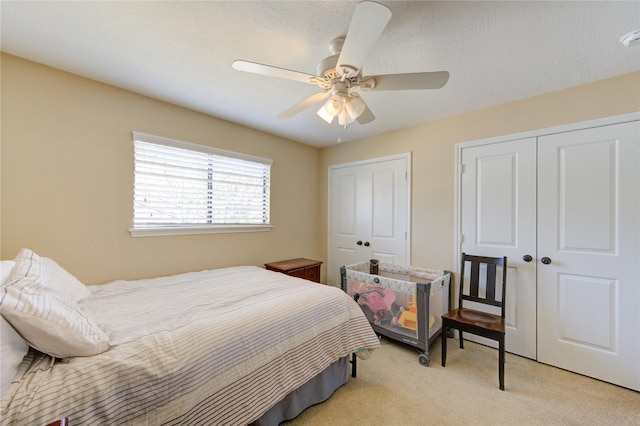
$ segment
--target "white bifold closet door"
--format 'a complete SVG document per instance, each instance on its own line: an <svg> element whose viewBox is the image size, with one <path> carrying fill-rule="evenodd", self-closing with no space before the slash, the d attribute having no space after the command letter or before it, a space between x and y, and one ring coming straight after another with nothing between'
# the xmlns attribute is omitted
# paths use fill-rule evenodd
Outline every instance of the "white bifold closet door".
<svg viewBox="0 0 640 426"><path fill-rule="evenodd" d="M640 125L635 122L540 137L538 145L540 163L538 170L538 256L547 261L538 265L538 360L556 366L627 387L640 390L640 152Z"/></svg>
<svg viewBox="0 0 640 426"><path fill-rule="evenodd" d="M340 286L340 267L372 259L394 264L407 265L410 258L409 232L410 198L410 169L411 157L409 153L392 156L331 166L329 170L328 265L327 270L328 284Z"/></svg>
<svg viewBox="0 0 640 426"><path fill-rule="evenodd" d="M534 359L536 358L536 231L536 138L524 139L465 148L462 150L461 197L461 252L478 255L496 257L508 256L506 301L506 351ZM467 334L468 339L495 346L490 340ZM531 256L531 261L522 260L526 256Z"/></svg>
<svg viewBox="0 0 640 426"><path fill-rule="evenodd" d="M640 122L625 123L463 148L460 184L460 251L492 256L507 256L509 265L507 299L507 350L549 364L640 391Z"/></svg>

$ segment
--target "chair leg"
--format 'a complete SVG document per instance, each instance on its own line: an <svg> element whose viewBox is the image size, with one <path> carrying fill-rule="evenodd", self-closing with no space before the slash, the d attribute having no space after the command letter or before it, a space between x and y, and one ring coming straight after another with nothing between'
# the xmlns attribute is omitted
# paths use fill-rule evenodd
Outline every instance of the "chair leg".
<svg viewBox="0 0 640 426"><path fill-rule="evenodd" d="M441 363L442 367L446 366L447 344L447 336L448 328L446 328L443 324L443 331L441 334Z"/></svg>
<svg viewBox="0 0 640 426"><path fill-rule="evenodd" d="M504 378L505 356L505 340L503 335L499 342L499 386L500 390L505 390L504 383Z"/></svg>
<svg viewBox="0 0 640 426"><path fill-rule="evenodd" d="M458 330L459 334L459 344L461 349L464 349L463 338L463 333L461 329Z"/></svg>
<svg viewBox="0 0 640 426"><path fill-rule="evenodd" d="M353 378L357 377L357 357L355 352L353 353L352 354L351 360L352 368L352 374L351 374Z"/></svg>

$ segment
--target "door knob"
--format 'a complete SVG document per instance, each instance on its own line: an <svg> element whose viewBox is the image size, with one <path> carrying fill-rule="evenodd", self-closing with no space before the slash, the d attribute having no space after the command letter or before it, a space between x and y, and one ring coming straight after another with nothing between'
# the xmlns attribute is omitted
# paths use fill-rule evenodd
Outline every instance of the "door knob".
<svg viewBox="0 0 640 426"><path fill-rule="evenodd" d="M531 262L533 258L531 258L533 257L527 254L523 256L523 260L526 262Z"/></svg>
<svg viewBox="0 0 640 426"><path fill-rule="evenodd" d="M541 260L542 263L546 265L550 264L551 263L551 259L548 257L543 257Z"/></svg>
<svg viewBox="0 0 640 426"><path fill-rule="evenodd" d="M370 244L368 241L364 243L364 246L369 247L370 245Z"/></svg>
<svg viewBox="0 0 640 426"><path fill-rule="evenodd" d="M360 239L356 244L359 246L361 246L363 243Z"/></svg>

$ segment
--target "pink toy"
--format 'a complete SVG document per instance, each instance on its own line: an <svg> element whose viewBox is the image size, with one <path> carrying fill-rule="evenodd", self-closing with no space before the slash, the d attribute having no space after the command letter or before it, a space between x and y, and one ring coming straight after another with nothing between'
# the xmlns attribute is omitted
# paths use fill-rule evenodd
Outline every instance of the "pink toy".
<svg viewBox="0 0 640 426"><path fill-rule="evenodd" d="M376 325L380 325L380 320L390 311L395 300L395 293L391 290L381 287L369 287L367 290L358 292L360 299L359 303L368 307L373 313L374 322Z"/></svg>

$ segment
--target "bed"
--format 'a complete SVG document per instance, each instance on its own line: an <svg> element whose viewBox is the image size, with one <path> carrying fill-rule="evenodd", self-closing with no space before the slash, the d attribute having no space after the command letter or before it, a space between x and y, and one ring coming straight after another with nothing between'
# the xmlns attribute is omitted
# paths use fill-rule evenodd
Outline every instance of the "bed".
<svg viewBox="0 0 640 426"><path fill-rule="evenodd" d="M0 407L3 425L44 425L66 417L71 425L124 425L195 424L270 425L295 417L308 406L325 400L340 386L349 380L351 369L349 358L353 353L365 359L378 347L379 341L358 305L340 289L315 283L253 266L242 266L131 281L119 281L86 287L52 260L24 248L12 263L3 260L0 311L2 315L3 385Z"/></svg>

